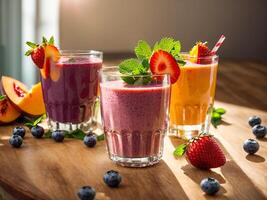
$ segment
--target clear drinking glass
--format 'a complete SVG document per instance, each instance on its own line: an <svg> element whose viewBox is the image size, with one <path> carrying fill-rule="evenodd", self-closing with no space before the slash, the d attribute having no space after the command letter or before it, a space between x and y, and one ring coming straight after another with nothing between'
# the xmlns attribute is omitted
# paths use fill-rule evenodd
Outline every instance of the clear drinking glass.
<svg viewBox="0 0 267 200"><path fill-rule="evenodd" d="M209 133L210 119L214 101L218 64L218 57L217 55L205 57L193 57L186 53L182 53L186 63L185 65L180 67L181 71L180 77L176 83L171 86L170 120L170 134L175 135L179 137L188 139L192 137L197 135L202 132Z"/></svg>
<svg viewBox="0 0 267 200"><path fill-rule="evenodd" d="M143 167L155 164L161 160L163 148L164 138L168 125L168 117L170 93L170 79L169 75L146 75L130 76L121 75L116 67L109 68L105 68L100 71L100 88L102 123L105 135L109 156L111 160L123 166L134 167ZM126 84L122 79L133 79L137 80L135 85ZM153 80L148 85L140 85L140 82L145 82L148 80Z"/></svg>
<svg viewBox="0 0 267 200"><path fill-rule="evenodd" d="M61 130L72 131L78 128L87 131L91 128L95 121L94 117L95 110L94 112L96 101L98 100L97 95L99 84L99 77L98 73L102 66L102 52L89 50L87 51L60 51L60 58L53 58L46 60L44 69L41 70L41 80L43 92L43 96L48 119L48 123L50 130Z"/></svg>

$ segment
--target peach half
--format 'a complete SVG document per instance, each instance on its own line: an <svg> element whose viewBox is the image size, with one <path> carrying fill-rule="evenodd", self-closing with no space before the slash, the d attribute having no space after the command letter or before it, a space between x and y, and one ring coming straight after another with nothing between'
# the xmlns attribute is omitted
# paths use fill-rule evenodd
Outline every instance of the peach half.
<svg viewBox="0 0 267 200"><path fill-rule="evenodd" d="M6 98L0 101L0 123L9 123L15 120L20 116L20 112L17 111L15 107L11 104L8 98L6 96Z"/></svg>
<svg viewBox="0 0 267 200"><path fill-rule="evenodd" d="M30 91L28 91L27 87L21 82L10 77L4 76L2 76L1 82L3 91L18 110L30 116L37 116L41 115L45 113L45 106L44 104L42 91L41 84L40 82L34 85Z"/></svg>

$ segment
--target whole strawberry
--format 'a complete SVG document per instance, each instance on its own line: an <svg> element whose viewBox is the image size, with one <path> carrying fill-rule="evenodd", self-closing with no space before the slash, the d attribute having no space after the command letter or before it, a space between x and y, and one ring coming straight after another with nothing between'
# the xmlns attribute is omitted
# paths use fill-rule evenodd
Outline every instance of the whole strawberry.
<svg viewBox="0 0 267 200"><path fill-rule="evenodd" d="M31 56L32 60L36 66L40 69L42 69L44 65L45 57L45 51L44 47L47 45L53 45L54 43L54 39L52 36L49 41L44 37L43 36L43 40L41 44L37 44L32 42L26 42L26 44L32 49L30 49L24 54L27 56Z"/></svg>
<svg viewBox="0 0 267 200"><path fill-rule="evenodd" d="M226 161L225 155L214 138L210 135L202 134L204 135L201 135L191 139L187 144L183 144L177 147L175 151L174 150L174 155L182 156L185 152L186 153L186 157L188 161L189 162L194 166L201 169L207 169L220 167L224 165Z"/></svg>

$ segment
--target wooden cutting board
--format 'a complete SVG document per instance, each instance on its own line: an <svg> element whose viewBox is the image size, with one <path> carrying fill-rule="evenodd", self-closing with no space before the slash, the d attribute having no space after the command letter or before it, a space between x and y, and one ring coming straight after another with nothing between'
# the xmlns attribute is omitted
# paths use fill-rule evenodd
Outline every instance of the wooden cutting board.
<svg viewBox="0 0 267 200"><path fill-rule="evenodd" d="M254 138L247 123L248 117L255 114L261 116L265 124L267 124L267 112L247 108L224 103L216 102L217 106L223 106L227 111L225 118L226 123L217 129L212 131L221 145L227 157L227 163L223 167L207 171L200 170L190 166L184 158L178 158L173 157L172 153L176 146L184 141L166 136L163 160L158 164L152 167L137 169L120 167L110 161L106 152L105 141L98 142L95 148L87 148L80 140L67 139L62 143L56 143L50 139L34 139L29 132L27 132L23 147L19 149L11 148L7 141L14 125L0 127L0 185L2 188L0 191L0 199L4 199L65 200L77 199L76 191L82 186L87 185L93 186L97 192L96 199L103 200L107 199L116 200L126 199L131 200L191 199L197 200L206 199L254 199L256 200L267 199L267 165L266 161L267 151L267 138L259 141L260 149L258 153L253 156L249 156L243 151L242 146L244 140L250 138ZM216 178L221 184L221 189L215 197L211 197L204 195L199 186L200 181L204 178L209 176ZM104 173L111 168L120 172L122 176L122 185L118 188L110 188L105 185L102 178Z"/></svg>

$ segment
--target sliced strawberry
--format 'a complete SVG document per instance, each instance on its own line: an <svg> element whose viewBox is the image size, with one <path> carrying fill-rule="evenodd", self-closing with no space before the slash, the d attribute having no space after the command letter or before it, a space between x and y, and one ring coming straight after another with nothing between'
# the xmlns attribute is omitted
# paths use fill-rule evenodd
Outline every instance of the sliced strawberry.
<svg viewBox="0 0 267 200"><path fill-rule="evenodd" d="M176 82L178 80L180 73L180 68L174 57L169 53L165 51L161 50L157 50L159 51L154 52L150 60L150 69L153 74L159 75L166 74L166 73L170 74L171 82L172 84Z"/></svg>
<svg viewBox="0 0 267 200"><path fill-rule="evenodd" d="M203 42L197 42L195 46L193 47L189 53L191 57L191 62L197 63L200 64L209 64L211 63L211 59L209 58L210 54L210 51L206 44L206 42L202 43ZM206 57L208 58L205 58Z"/></svg>

